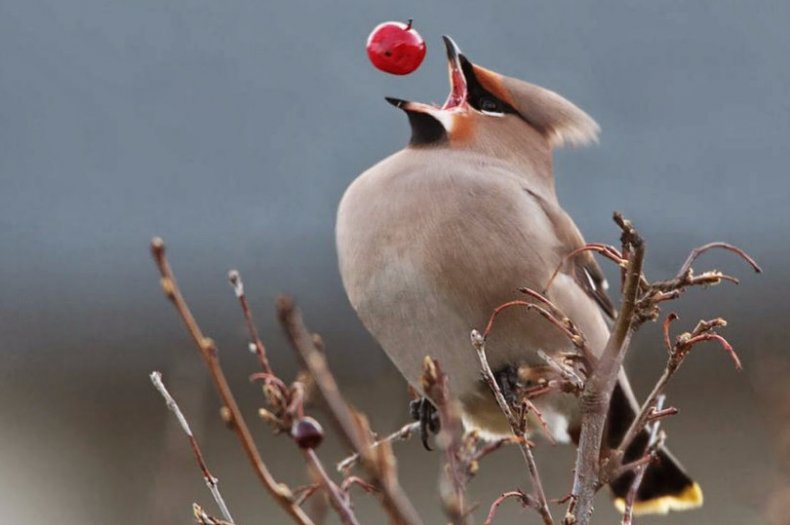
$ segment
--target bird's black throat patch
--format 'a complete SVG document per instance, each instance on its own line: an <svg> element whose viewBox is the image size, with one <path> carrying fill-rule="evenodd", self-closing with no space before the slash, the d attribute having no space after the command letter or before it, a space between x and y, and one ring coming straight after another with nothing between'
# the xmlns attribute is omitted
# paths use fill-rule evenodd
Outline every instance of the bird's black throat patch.
<svg viewBox="0 0 790 525"><path fill-rule="evenodd" d="M388 103L402 110L407 114L412 131L412 135L409 144L411 146L424 146L437 145L448 141L448 134L441 122L429 114L422 111L407 107L410 103L404 100L392 97L385 97Z"/></svg>
<svg viewBox="0 0 790 525"><path fill-rule="evenodd" d="M425 146L439 144L448 141L448 135L443 125L437 119L426 113L415 111L406 111L412 131L412 135L409 144L412 146Z"/></svg>

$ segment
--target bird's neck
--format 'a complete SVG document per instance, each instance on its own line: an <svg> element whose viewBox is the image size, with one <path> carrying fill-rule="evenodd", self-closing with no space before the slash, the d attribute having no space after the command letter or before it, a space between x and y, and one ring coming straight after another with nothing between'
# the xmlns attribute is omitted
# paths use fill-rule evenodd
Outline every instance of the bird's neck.
<svg viewBox="0 0 790 525"><path fill-rule="evenodd" d="M459 156L464 162L477 163L483 168L491 168L517 176L524 181L525 186L538 193L545 199L555 202L556 198L552 155L549 149L502 147L498 144L494 144L493 147L485 148L466 149L462 148L451 149L453 154Z"/></svg>

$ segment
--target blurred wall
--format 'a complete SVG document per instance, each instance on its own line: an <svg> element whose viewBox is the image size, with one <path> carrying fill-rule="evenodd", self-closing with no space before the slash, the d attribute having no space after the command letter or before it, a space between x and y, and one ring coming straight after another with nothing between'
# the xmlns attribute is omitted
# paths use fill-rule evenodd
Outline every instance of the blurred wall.
<svg viewBox="0 0 790 525"><path fill-rule="evenodd" d="M168 416L145 375L161 368L189 409L239 518L249 523L269 507L216 416L216 400L177 320L160 294L146 244L154 234L166 238L180 281L206 331L219 341L225 365L250 414L258 401L245 379L255 364L246 352L243 325L224 274L231 267L240 268L276 366L290 374L294 364L272 318L272 301L280 290L295 293L312 327L324 335L335 369L354 399L370 409L381 430L393 429L406 418L402 383L348 308L337 274L333 239L334 211L343 190L358 173L406 143L409 129L403 116L382 101L385 94L422 101L443 101L447 88L440 34L451 34L470 58L484 66L552 88L587 110L604 128L599 146L556 153L559 197L589 239L616 242L610 211L618 209L634 220L649 241L649 275L670 276L693 246L712 240L729 240L749 250L767 270L758 280L728 254L707 255L702 263L744 276L743 285L692 293L680 309L684 322L721 315L733 321L727 333L747 364L747 374L735 374L726 359L713 350L695 355L677 380L673 402L686 410L668 425L673 443L708 488L708 507L671 523L752 523L759 519L760 485L772 468L772 446L753 395L748 368L762 352L783 351L789 334L785 293L790 259L787 161L790 130L789 3L779 2L698 1L626 2L336 2L0 0L0 315L0 507L9 523L187 523L191 500L210 502L185 447L179 448ZM404 79L385 75L369 66L362 47L369 30L382 20L411 18L427 40L429 55L420 70ZM418 446L404 445L403 470L427 514L439 520L431 489L436 470ZM630 364L642 391L664 358L653 326L639 340ZM546 463L559 494L567 483L571 451L546 451ZM481 502L525 480L517 471L480 484ZM271 445L285 458L290 447L281 440ZM734 487L721 477L736 475L747 481Z"/></svg>

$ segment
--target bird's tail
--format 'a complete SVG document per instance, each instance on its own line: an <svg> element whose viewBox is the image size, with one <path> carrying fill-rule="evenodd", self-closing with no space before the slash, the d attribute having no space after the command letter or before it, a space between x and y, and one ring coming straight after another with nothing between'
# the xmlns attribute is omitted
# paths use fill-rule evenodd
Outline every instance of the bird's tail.
<svg viewBox="0 0 790 525"><path fill-rule="evenodd" d="M688 510L702 506L703 496L700 486L688 476L681 465L667 449L662 447L658 453L658 460L651 464L646 470L633 507L634 514L665 514L670 511ZM636 411L629 387L619 382L612 397L607 424L607 442L610 447L617 447L631 423L636 416ZM625 506L625 499L632 484L634 476L633 471L623 475L610 484L615 501L615 505L622 513ZM647 431L643 431L634 440L626 452L624 461L629 462L637 459L643 455L649 438Z"/></svg>

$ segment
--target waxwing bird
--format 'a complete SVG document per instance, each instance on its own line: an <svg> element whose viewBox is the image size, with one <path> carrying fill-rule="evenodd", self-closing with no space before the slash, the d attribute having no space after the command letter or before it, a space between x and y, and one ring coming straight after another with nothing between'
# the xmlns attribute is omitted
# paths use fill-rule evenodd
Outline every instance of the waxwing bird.
<svg viewBox="0 0 790 525"><path fill-rule="evenodd" d="M451 91L443 107L389 98L389 102L407 113L412 133L409 145L361 174L347 189L338 208L336 239L342 280L351 303L360 318L410 384L419 390L423 359L428 354L440 361L450 380L450 389L461 401L465 425L491 437L510 434L509 427L484 381L468 337L471 329L484 327L494 307L513 299L520 287L542 290L566 255L585 244L579 229L558 203L552 171L552 149L565 144L582 145L596 140L599 129L594 120L569 101L547 89L490 71L469 61L446 36ZM503 312L486 342L488 359L501 384L525 379L515 370L534 370L537 375L545 366L536 351L555 355L573 350L567 337L539 316L512 310ZM607 319L614 314L603 273L590 253L585 251L566 264L546 294L581 328L594 352L602 352L609 335ZM660 450L660 461L648 467L637 498L636 513L659 513L696 507L702 504L702 492L667 450ZM579 415L576 396L559 392L535 398L556 441L567 442L579 437ZM626 376L622 371L607 420L607 441L616 447L639 408ZM610 484L619 507L630 485L630 473ZM625 459L640 457L647 435L637 438Z"/></svg>

